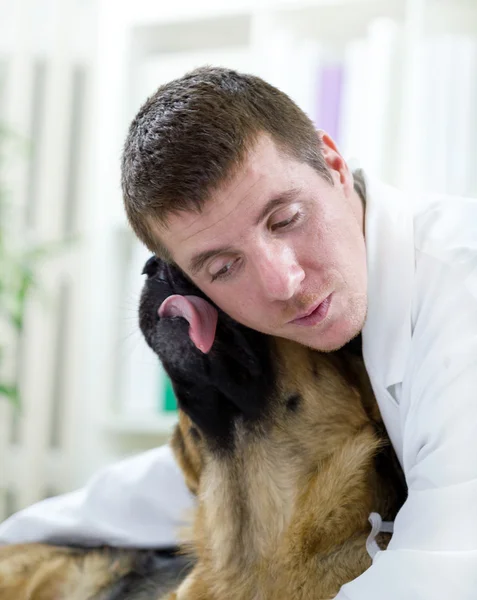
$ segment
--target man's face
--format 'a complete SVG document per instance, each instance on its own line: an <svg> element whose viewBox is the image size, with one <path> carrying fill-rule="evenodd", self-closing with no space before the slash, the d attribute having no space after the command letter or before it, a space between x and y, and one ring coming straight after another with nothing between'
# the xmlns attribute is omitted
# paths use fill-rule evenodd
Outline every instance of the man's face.
<svg viewBox="0 0 477 600"><path fill-rule="evenodd" d="M175 261L203 292L223 310L239 322L261 332L290 339L319 350L330 351L340 347L361 331L366 315L366 257L363 230L363 210L360 199L354 190L350 173L330 138L324 134L324 155L334 181L333 187L307 165L282 154L267 136L262 136L248 156L238 173L213 192L202 213L185 212L170 217L167 228L158 228L158 234Z"/></svg>

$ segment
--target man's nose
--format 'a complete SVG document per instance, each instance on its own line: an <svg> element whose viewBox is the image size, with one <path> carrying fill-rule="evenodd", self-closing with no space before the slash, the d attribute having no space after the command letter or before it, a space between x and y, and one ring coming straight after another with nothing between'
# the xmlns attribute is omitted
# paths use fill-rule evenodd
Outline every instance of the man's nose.
<svg viewBox="0 0 477 600"><path fill-rule="evenodd" d="M263 245L257 253L255 261L259 282L268 299L273 300L287 301L295 295L305 277L305 273L297 260L294 252L292 248L285 244Z"/></svg>

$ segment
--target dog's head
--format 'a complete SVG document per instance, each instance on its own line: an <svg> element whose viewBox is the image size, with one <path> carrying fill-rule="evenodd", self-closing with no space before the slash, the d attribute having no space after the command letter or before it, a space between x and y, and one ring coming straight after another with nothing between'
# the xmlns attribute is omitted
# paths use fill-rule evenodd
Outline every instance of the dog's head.
<svg viewBox="0 0 477 600"><path fill-rule="evenodd" d="M141 330L148 344L159 357L172 382L179 406L215 447L225 449L234 441L232 433L234 422L238 419L252 421L260 418L266 410L275 378L270 349L270 338L239 324L210 302L198 288L176 267L153 257L145 265L143 273L147 276L142 293L139 310L139 322Z"/></svg>

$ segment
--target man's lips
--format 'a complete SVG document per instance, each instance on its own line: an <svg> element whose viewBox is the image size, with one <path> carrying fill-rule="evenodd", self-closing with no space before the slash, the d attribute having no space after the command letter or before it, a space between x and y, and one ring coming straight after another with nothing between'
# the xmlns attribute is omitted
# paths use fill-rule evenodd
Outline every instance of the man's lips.
<svg viewBox="0 0 477 600"><path fill-rule="evenodd" d="M332 293L323 300L316 303L304 312L299 315L290 321L289 322L290 324L305 325L313 325L318 323L322 321L327 315L329 307L331 302Z"/></svg>

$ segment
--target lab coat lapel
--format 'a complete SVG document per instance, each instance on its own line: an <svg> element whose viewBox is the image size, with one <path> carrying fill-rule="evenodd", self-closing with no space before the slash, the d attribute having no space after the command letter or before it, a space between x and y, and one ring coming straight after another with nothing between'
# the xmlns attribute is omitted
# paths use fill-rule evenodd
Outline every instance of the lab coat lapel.
<svg viewBox="0 0 477 600"><path fill-rule="evenodd" d="M389 186L365 176L366 196L365 233L367 252L368 280L368 311L363 333L363 350L364 358L374 384L387 390L391 386L402 381L410 349L411 335L411 307L415 266L415 253L412 203L408 196Z"/></svg>

